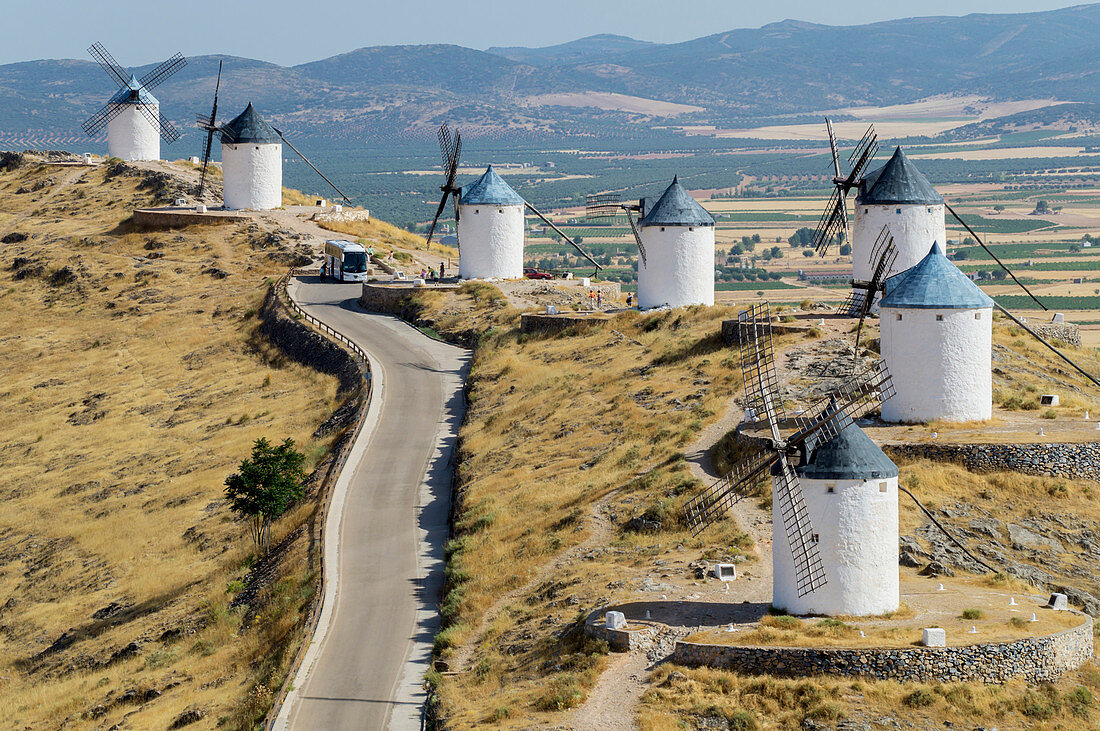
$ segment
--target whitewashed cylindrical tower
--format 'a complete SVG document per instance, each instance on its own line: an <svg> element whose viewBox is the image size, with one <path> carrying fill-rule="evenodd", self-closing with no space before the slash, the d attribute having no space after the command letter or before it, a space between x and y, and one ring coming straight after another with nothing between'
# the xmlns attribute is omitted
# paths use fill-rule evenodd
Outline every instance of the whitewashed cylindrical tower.
<svg viewBox="0 0 1100 731"><path fill-rule="evenodd" d="M463 279L517 279L523 277L524 223L525 201L490 166L476 182L462 188L458 200L459 277Z"/></svg>
<svg viewBox="0 0 1100 731"><path fill-rule="evenodd" d="M814 534L812 540L819 553L825 573L825 584L799 598L792 550L781 517L776 513L773 523L773 605L792 615L877 615L898 610L900 600L898 552L898 468L859 427L845 418L849 425L836 436L810 450L807 463L795 469ZM773 507L781 503L773 496Z"/></svg>
<svg viewBox="0 0 1100 731"><path fill-rule="evenodd" d="M258 113L250 102L241 114L223 127L221 139L224 207L230 209L270 210L282 206L282 139Z"/></svg>
<svg viewBox="0 0 1100 731"><path fill-rule="evenodd" d="M159 101L132 76L126 88L121 89L111 100L123 109L107 123L108 155L128 161L160 160L160 130L151 120L159 118ZM144 108L139 110L139 104Z"/></svg>
<svg viewBox="0 0 1100 731"><path fill-rule="evenodd" d="M871 260L874 245L884 225L889 227L898 254L888 274L904 272L921 260L927 252L929 242L934 241L946 244L944 200L898 146L893 155L885 165L866 175L860 185L860 191L856 198L852 237L853 277L856 281L870 281L876 262Z"/></svg>
<svg viewBox="0 0 1100 731"><path fill-rule="evenodd" d="M896 394L882 405L882 419L891 422L917 423L938 420L962 422L989 419L992 414L991 350L993 301L949 260L936 243L926 257L907 272L888 281L885 294L880 303L881 353L891 372Z"/></svg>
<svg viewBox="0 0 1100 731"><path fill-rule="evenodd" d="M697 304L714 305L714 272L715 220L675 179L655 204L644 211L638 225L645 256L639 256L637 295L639 307L643 309L662 306L678 307Z"/></svg>

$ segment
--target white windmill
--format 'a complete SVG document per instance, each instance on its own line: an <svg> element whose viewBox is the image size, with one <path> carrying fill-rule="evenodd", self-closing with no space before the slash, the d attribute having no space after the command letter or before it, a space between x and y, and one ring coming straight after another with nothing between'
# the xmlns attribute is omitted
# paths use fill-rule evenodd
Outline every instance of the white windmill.
<svg viewBox="0 0 1100 731"><path fill-rule="evenodd" d="M801 614L859 615L880 614L897 608L899 602L898 575L897 469L853 422L893 396L892 378L883 360L842 384L832 395L796 417L794 432L784 437L779 429L786 420L780 401L771 340L771 321L767 305L755 305L739 315L738 332L741 361L749 409L764 418L770 438L686 506L686 519L695 535L722 517L731 505L754 493L759 482L770 473L773 493L773 604L787 612Z"/></svg>
<svg viewBox="0 0 1100 731"><path fill-rule="evenodd" d="M287 139L280 130L266 122L250 101L242 113L228 123L220 124L216 122L222 65L220 61L211 114L197 114L197 126L206 132L198 197L203 198L215 133L220 137L222 156L223 190L223 206L228 209L270 210L282 206L282 143L286 144L327 183L351 205L351 200Z"/></svg>
<svg viewBox="0 0 1100 731"><path fill-rule="evenodd" d="M882 417L884 421L913 423L939 420L963 422L989 419L992 414L992 320L993 300L944 256L939 244L934 244L925 257L909 270L886 281L884 295L880 303L881 353L894 375L896 396L882 407Z"/></svg>
<svg viewBox="0 0 1100 731"><path fill-rule="evenodd" d="M180 53L176 54L139 79L121 67L98 41L89 48L89 52L120 88L103 108L82 124L85 134L95 137L106 125L108 141L108 154L128 161L160 159L160 139L170 144L179 138L180 134L167 119L160 114L159 102L150 92L188 63Z"/></svg>
<svg viewBox="0 0 1100 731"><path fill-rule="evenodd" d="M232 120L220 128L224 205L228 209L270 210L282 206L282 140L273 127L267 123L249 102L244 111Z"/></svg>
<svg viewBox="0 0 1100 731"><path fill-rule="evenodd" d="M460 246L459 275L461 279L517 279L523 277L525 200L498 175L490 165L479 179L461 189L457 199L457 229Z"/></svg>
<svg viewBox="0 0 1100 731"><path fill-rule="evenodd" d="M462 279L485 278L515 279L523 277L524 228L525 209L532 212L595 267L594 276L603 268L569 236L505 182L490 165L478 180L466 186L458 187L456 181L461 151L461 134L450 130L445 122L438 131L445 178L440 190L442 194L427 237L429 247L440 217L444 212L448 198L452 198L460 251L459 275Z"/></svg>
<svg viewBox="0 0 1100 731"><path fill-rule="evenodd" d="M656 202L644 199L635 203L623 203L618 194L604 193L587 196L586 217L590 219L604 219L625 214L639 250L637 297L639 306L644 309L666 305L673 307L714 304L714 264L715 220L683 187L676 176ZM641 217L635 222L635 212Z"/></svg>

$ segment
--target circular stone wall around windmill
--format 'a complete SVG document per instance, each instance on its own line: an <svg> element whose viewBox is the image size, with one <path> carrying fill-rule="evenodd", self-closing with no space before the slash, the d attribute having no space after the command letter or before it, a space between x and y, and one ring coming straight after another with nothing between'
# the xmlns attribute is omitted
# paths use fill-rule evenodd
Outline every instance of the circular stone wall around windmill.
<svg viewBox="0 0 1100 731"><path fill-rule="evenodd" d="M160 132L138 108L136 104L124 104L122 110L107 124L108 154L126 161L160 160ZM159 104L148 93L144 92L148 99L143 103L147 110L155 117L159 114Z"/></svg>
<svg viewBox="0 0 1100 731"><path fill-rule="evenodd" d="M879 615L898 610L900 599L898 557L898 469L861 429L845 418L849 425L827 442L812 449L807 463L797 468L801 493L812 528L811 542L820 555L826 582L811 593L799 596L794 553L779 514L773 522L773 605L792 615L841 615L860 616ZM778 495L773 494L773 506L783 505Z"/></svg>
<svg viewBox="0 0 1100 731"><path fill-rule="evenodd" d="M517 279L523 277L524 227L524 200L490 166L476 182L462 188L458 200L459 275L461 279Z"/></svg>
<svg viewBox="0 0 1100 731"><path fill-rule="evenodd" d="M714 269L715 223L713 217L695 201L675 178L654 206L646 211L639 222L640 235L645 254L639 258L638 275L638 305L643 309L663 306L678 307L698 304L714 305Z"/></svg>
<svg viewBox="0 0 1100 731"><path fill-rule="evenodd" d="M961 422L987 420L992 416L992 300L944 256L938 245L933 245L932 251L908 272L888 282L886 292L880 304L881 353L891 372L896 394L882 405L883 421L910 423L940 420Z"/></svg>
<svg viewBox="0 0 1100 731"><path fill-rule="evenodd" d="M244 112L225 126L221 140L224 201L224 208L231 209L271 210L282 205L282 145L280 137L249 103Z"/></svg>
<svg viewBox="0 0 1100 731"><path fill-rule="evenodd" d="M874 245L884 226L888 227L898 254L888 274L906 271L923 258L930 242L946 243L944 199L898 147L889 161L882 167L868 174L860 184L860 191L856 199L852 241L853 277L856 281L867 281L871 279L875 262L871 261Z"/></svg>

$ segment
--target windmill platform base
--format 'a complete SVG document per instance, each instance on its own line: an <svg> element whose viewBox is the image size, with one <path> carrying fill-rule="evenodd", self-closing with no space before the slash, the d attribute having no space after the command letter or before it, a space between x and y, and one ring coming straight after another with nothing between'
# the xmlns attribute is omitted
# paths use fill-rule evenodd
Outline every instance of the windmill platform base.
<svg viewBox="0 0 1100 731"><path fill-rule="evenodd" d="M138 228L150 230L155 229L173 229L196 225L218 225L239 222L251 218L247 213L229 210L209 209L202 213L193 206L188 207L169 207L136 209L133 214L133 225Z"/></svg>
<svg viewBox="0 0 1100 731"><path fill-rule="evenodd" d="M790 677L829 675L909 682L974 682L997 684L1018 678L1033 682L1050 682L1092 660L1093 654L1093 619L1080 611L1049 609L1047 596L1027 596L989 587L976 578L921 577L903 571L901 612L889 616L857 618L774 618L767 603L722 601L718 592L708 592L712 601L698 600L635 601L599 608L587 618L585 633L608 642L613 651L652 653L656 638L671 631L680 636L667 660L675 664L726 669L745 674ZM946 647L926 647L919 645L925 628L945 629ZM610 609L625 614L626 627L609 629L603 618ZM962 619L963 610L981 610L978 619Z"/></svg>

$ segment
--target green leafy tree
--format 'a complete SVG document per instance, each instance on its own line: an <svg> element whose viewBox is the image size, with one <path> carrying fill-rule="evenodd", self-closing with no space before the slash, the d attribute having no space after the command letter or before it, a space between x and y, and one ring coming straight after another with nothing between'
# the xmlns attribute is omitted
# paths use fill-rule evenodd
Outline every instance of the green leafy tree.
<svg viewBox="0 0 1100 731"><path fill-rule="evenodd" d="M303 496L305 475L303 467L305 456L296 450L292 439L286 439L281 445L273 447L265 438L259 438L253 445L251 457L241 462L236 473L229 475L225 481L225 493L232 510L248 522L251 535L260 553L266 553L269 547L271 524L288 510L291 505Z"/></svg>
<svg viewBox="0 0 1100 731"><path fill-rule="evenodd" d="M783 254L781 249L777 245L771 249L771 254L772 258L782 258Z"/></svg>

